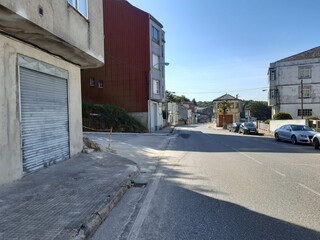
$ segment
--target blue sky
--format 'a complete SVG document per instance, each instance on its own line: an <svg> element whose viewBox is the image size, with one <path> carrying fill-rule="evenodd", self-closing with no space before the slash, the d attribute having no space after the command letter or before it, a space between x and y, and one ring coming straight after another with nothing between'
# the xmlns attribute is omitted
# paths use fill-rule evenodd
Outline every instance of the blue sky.
<svg viewBox="0 0 320 240"><path fill-rule="evenodd" d="M133 5L151 14L163 24L166 35L166 61L170 63L166 68L166 89L180 95L199 101L210 101L226 93L236 96L238 94L241 99L267 101L267 92L262 91L268 84L267 72L270 63L315 47L320 46L320 0L183 0L127 0Z"/></svg>

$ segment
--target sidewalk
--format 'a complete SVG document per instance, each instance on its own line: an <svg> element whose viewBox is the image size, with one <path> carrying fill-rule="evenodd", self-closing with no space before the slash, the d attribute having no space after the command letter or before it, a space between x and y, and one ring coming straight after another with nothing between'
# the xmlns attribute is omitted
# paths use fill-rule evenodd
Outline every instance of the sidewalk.
<svg viewBox="0 0 320 240"><path fill-rule="evenodd" d="M109 213L113 207L126 191L131 183L131 180L138 174L139 170L136 164L131 161L116 155L104 152L94 152L90 154L81 154L71 159L29 175L18 181L11 184L0 186L0 239L64 239L84 239L90 235Z"/></svg>

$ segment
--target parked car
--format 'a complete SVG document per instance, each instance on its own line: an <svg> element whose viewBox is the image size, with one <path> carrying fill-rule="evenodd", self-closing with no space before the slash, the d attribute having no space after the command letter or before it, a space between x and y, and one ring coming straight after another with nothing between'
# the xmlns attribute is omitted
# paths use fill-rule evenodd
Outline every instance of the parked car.
<svg viewBox="0 0 320 240"><path fill-rule="evenodd" d="M314 135L312 139L312 143L313 143L315 149L319 149L320 143L320 133L318 133Z"/></svg>
<svg viewBox="0 0 320 240"><path fill-rule="evenodd" d="M229 131L232 132L238 132L239 130L239 129L241 122L235 122L231 124L229 128Z"/></svg>
<svg viewBox="0 0 320 240"><path fill-rule="evenodd" d="M239 129L239 133L248 134L258 134L257 128L256 127L254 123L252 122L244 122L240 124Z"/></svg>
<svg viewBox="0 0 320 240"><path fill-rule="evenodd" d="M290 124L286 124L275 130L275 140L279 141L282 140L287 141L291 141L292 144L303 143L308 143L308 144L312 143L312 139L315 134L318 133L308 126L304 125Z"/></svg>

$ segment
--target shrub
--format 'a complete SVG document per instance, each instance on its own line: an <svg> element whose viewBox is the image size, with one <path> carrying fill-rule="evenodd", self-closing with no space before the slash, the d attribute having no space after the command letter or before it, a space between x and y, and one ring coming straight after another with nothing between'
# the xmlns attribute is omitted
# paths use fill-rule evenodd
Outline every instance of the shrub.
<svg viewBox="0 0 320 240"><path fill-rule="evenodd" d="M320 120L320 118L317 116L312 116L307 118L309 120Z"/></svg>
<svg viewBox="0 0 320 240"><path fill-rule="evenodd" d="M270 124L270 119L268 119L263 122L266 124Z"/></svg>
<svg viewBox="0 0 320 240"><path fill-rule="evenodd" d="M273 115L273 120L281 120L292 119L292 116L288 113L284 112L280 112Z"/></svg>
<svg viewBox="0 0 320 240"><path fill-rule="evenodd" d="M87 128L84 130L104 130L106 131L113 128L113 131L122 132L147 132L146 128L138 121L134 118L129 115L125 110L119 107L111 105L93 104L87 101L83 101L82 105L82 109L83 125Z"/></svg>

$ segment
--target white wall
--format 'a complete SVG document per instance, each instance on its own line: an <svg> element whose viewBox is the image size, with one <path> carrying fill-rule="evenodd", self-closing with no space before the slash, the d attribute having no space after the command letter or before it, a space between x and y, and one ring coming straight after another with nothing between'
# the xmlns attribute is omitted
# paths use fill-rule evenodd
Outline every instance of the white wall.
<svg viewBox="0 0 320 240"><path fill-rule="evenodd" d="M0 184L7 183L22 177L22 167L21 140L20 123L19 116L20 112L19 99L19 94L17 66L17 55L20 54L46 63L65 70L69 72L68 86L69 102L70 152L71 157L72 156L82 151L82 123L81 100L81 91L80 68L61 59L35 48L4 36L0 34L0 86L2 86L0 89Z"/></svg>
<svg viewBox="0 0 320 240"><path fill-rule="evenodd" d="M270 131L273 132L278 128L286 124L292 124L307 125L308 121L309 120L303 119L293 119L291 120L270 120Z"/></svg>

